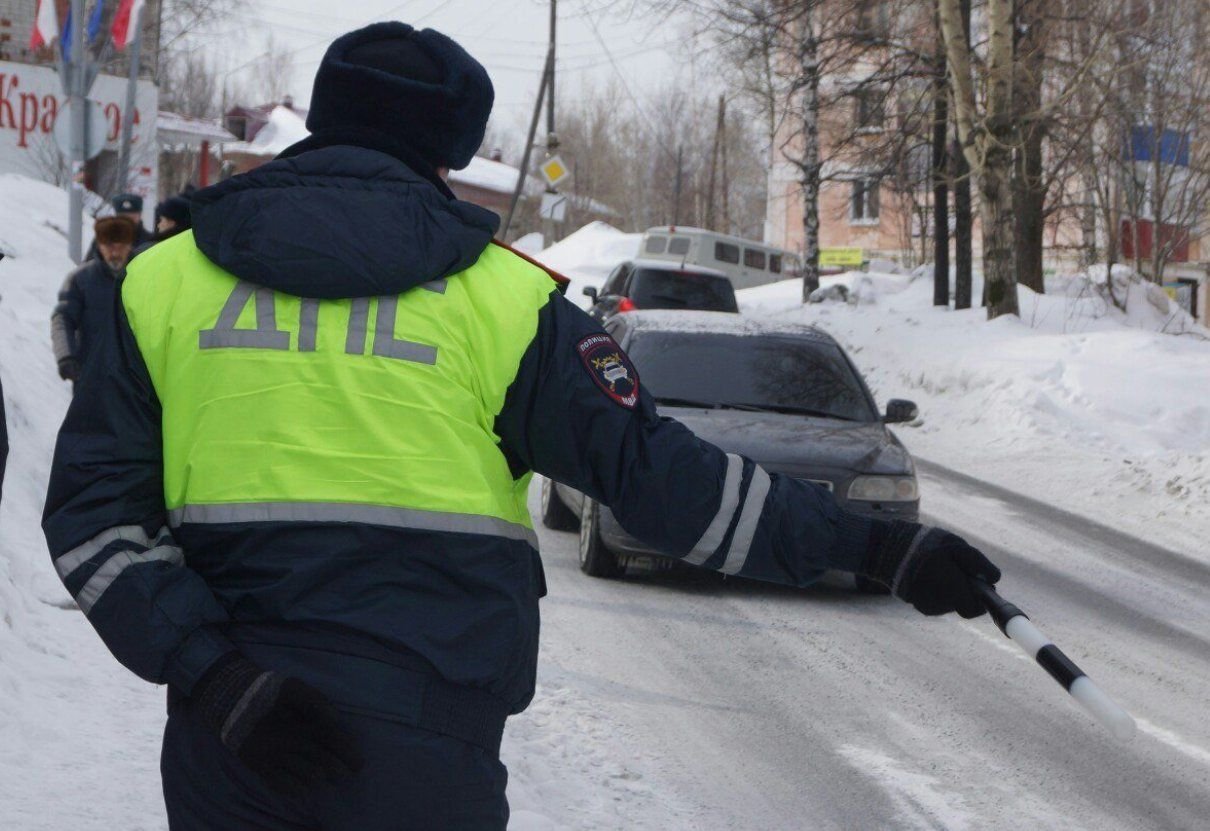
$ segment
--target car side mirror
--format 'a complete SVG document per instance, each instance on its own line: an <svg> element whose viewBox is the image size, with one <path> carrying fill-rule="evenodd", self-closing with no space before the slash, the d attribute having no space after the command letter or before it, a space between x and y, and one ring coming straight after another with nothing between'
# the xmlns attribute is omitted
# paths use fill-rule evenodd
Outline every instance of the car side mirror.
<svg viewBox="0 0 1210 831"><path fill-rule="evenodd" d="M911 401L900 399L892 399L887 402L886 413L882 419L884 423L890 424L914 421L918 418L919 412L917 405Z"/></svg>
<svg viewBox="0 0 1210 831"><path fill-rule="evenodd" d="M583 294L589 297L594 303L598 302L598 291L595 287L589 286L583 288Z"/></svg>

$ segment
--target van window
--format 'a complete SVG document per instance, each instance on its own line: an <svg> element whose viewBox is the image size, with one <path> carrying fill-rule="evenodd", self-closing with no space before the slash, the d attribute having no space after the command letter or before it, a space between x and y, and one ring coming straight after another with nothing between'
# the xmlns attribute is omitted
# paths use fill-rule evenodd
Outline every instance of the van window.
<svg viewBox="0 0 1210 831"><path fill-rule="evenodd" d="M645 253L654 254L660 254L664 253L667 246L667 238L662 236L651 236L646 240L645 247Z"/></svg>
<svg viewBox="0 0 1210 831"><path fill-rule="evenodd" d="M675 255L684 255L688 254L690 246L690 239L687 237L673 237L668 246L668 253Z"/></svg>
<svg viewBox="0 0 1210 831"><path fill-rule="evenodd" d="M759 270L764 270L766 266L766 254L762 251L748 248L744 248L744 263L745 267Z"/></svg>
<svg viewBox="0 0 1210 831"><path fill-rule="evenodd" d="M732 264L738 264L740 260L739 247L735 245L721 242L715 242L714 254L716 261Z"/></svg>
<svg viewBox="0 0 1210 831"><path fill-rule="evenodd" d="M781 273L782 267L782 258L780 254L771 254L769 258L769 270L773 273Z"/></svg>

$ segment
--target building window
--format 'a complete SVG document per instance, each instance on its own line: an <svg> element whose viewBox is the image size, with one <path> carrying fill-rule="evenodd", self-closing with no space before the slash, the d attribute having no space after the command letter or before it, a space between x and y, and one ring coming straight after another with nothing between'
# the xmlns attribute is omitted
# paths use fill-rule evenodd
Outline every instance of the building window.
<svg viewBox="0 0 1210 831"><path fill-rule="evenodd" d="M879 183L877 179L871 178L859 178L851 181L850 222L854 224L877 224L879 217Z"/></svg>
<svg viewBox="0 0 1210 831"><path fill-rule="evenodd" d="M743 255L745 267L757 270L764 270L766 266L766 257L765 252L745 247Z"/></svg>
<svg viewBox="0 0 1210 831"><path fill-rule="evenodd" d="M715 259L720 262L731 264L738 264L740 260L740 250L738 246L731 244L720 242L716 242L714 251Z"/></svg>
<svg viewBox="0 0 1210 831"><path fill-rule="evenodd" d="M885 90L877 88L862 87L855 90L853 94L855 105L855 117L857 129L863 131L880 131L885 125Z"/></svg>
<svg viewBox="0 0 1210 831"><path fill-rule="evenodd" d="M889 4L883 0L859 0L856 16L856 33L861 37L873 39L887 39L890 33Z"/></svg>

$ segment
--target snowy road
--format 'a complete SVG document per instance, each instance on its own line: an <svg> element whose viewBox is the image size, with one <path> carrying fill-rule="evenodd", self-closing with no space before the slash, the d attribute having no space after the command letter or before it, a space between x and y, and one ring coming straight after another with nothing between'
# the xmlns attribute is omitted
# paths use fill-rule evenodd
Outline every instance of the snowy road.
<svg viewBox="0 0 1210 831"><path fill-rule="evenodd" d="M1061 829L1192 831L1210 826L1210 567L922 463L924 506L929 519L949 525L982 545L1004 570L1003 594L1023 607L1064 650L1137 718L1141 730L1132 743L1121 746L1087 718L1046 674L1017 651L988 620L926 619L894 600L857 595L839 581L802 592L696 574L633 576L619 583L590 579L577 571L575 535L541 530L550 593L545 601L541 685L533 709L510 726L509 764L533 786L550 776L546 794L533 793L553 828L852 829ZM583 727L566 746L525 740L570 712ZM534 760L543 751L561 758Z"/></svg>

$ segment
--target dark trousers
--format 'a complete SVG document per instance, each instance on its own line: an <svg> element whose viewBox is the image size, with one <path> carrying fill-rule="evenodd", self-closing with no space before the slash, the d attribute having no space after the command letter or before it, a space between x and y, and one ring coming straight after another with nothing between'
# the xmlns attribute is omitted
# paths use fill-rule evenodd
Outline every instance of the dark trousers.
<svg viewBox="0 0 1210 831"><path fill-rule="evenodd" d="M496 754L464 741L342 706L337 690L326 690L336 701L342 725L355 739L366 763L361 772L334 785L318 785L301 800L288 800L272 792L202 725L188 699L170 696L169 717L164 736L161 769L170 830L175 831L446 831L505 831L509 814L505 793L507 772ZM274 654L287 652L259 646L255 656L262 665L275 665ZM303 669L291 653L294 666L273 667L286 671Z"/></svg>

